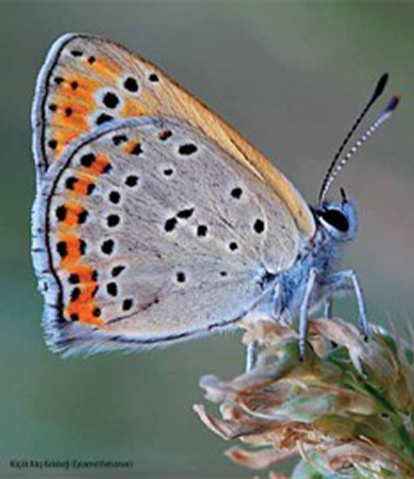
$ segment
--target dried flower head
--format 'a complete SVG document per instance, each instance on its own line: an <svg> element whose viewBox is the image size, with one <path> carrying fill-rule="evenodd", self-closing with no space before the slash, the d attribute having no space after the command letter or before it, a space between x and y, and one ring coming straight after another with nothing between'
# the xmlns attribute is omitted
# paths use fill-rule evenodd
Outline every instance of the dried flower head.
<svg viewBox="0 0 414 479"><path fill-rule="evenodd" d="M214 376L204 376L199 383L205 390L207 399L218 404L221 417L216 417L207 412L203 405L195 405L194 409L206 426L225 440L238 439L251 446L250 451L235 446L226 453L237 464L256 469L262 469L296 456L301 459L293 474L293 478L323 477L414 478L414 371L412 350L403 347L401 342L375 328L368 344L355 327L338 319L310 321L306 361L301 361L298 351L297 334L293 328L267 322L245 325L244 342L256 341L261 349L257 366L251 371L224 383Z"/></svg>

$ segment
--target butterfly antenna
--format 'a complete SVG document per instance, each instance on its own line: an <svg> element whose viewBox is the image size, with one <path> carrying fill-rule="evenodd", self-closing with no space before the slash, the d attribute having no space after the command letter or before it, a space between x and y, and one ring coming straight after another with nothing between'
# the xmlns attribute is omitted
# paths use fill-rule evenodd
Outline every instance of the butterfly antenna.
<svg viewBox="0 0 414 479"><path fill-rule="evenodd" d="M388 120L399 104L400 99L400 95L394 95L389 102L387 106L372 124L354 144L342 159L334 165L334 169L331 169L323 190L321 190L320 201L321 202L325 199L326 194L335 178L341 170L351 158L378 128L387 120Z"/></svg>
<svg viewBox="0 0 414 479"><path fill-rule="evenodd" d="M380 96L383 92L388 81L389 74L385 73L380 77L377 83L373 93L358 117L347 134L342 143L338 149L326 173L320 190L319 197L319 203L321 203L324 199L328 190L329 185L332 183L331 176L336 166L340 156L351 138L353 134L361 122L368 112L371 107Z"/></svg>

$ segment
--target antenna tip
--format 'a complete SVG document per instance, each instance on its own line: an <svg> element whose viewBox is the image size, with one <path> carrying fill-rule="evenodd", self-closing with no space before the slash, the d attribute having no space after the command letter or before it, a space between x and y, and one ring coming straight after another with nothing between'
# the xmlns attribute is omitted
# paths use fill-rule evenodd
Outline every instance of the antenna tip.
<svg viewBox="0 0 414 479"><path fill-rule="evenodd" d="M391 99L388 104L386 108L386 112L391 112L395 110L400 102L401 98L401 95L399 94L395 94Z"/></svg>
<svg viewBox="0 0 414 479"><path fill-rule="evenodd" d="M389 78L389 74L388 73L384 73L379 79L374 92L373 95L373 99L375 99L379 96L381 95L384 90Z"/></svg>

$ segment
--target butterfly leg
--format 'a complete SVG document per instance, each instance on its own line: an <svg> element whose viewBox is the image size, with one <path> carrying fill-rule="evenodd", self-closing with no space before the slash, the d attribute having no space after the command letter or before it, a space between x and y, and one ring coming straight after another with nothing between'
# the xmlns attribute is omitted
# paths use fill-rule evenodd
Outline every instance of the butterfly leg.
<svg viewBox="0 0 414 479"><path fill-rule="evenodd" d="M246 372L250 372L256 366L257 360L258 349L258 345L257 341L253 341L247 345L246 358L246 363L245 370Z"/></svg>
<svg viewBox="0 0 414 479"><path fill-rule="evenodd" d="M365 340L367 340L369 336L369 325L367 317L367 311L363 291L358 280L356 273L352 270L344 270L330 276L327 283L328 288L333 292L337 292L353 290L356 296L359 312L359 316L358 325L361 332L364 336Z"/></svg>
<svg viewBox="0 0 414 479"><path fill-rule="evenodd" d="M316 269L311 269L309 275L306 287L304 298L300 308L299 321L299 355L302 360L305 358L306 344L307 329L308 317L308 313L312 294L315 283L316 275Z"/></svg>
<svg viewBox="0 0 414 479"><path fill-rule="evenodd" d="M330 291L324 300L323 314L324 318L328 319L328 320L333 318L333 301L334 303L333 295ZM338 346L336 342L332 341L330 341L330 349L334 349Z"/></svg>
<svg viewBox="0 0 414 479"><path fill-rule="evenodd" d="M271 311L270 315L275 321L279 321L281 319L282 315L285 305L284 301L285 299L283 286L281 282L277 282L274 288L271 299L270 304ZM257 341L253 341L247 345L246 356L246 362L245 371L248 372L255 368L257 364L258 357L259 345Z"/></svg>
<svg viewBox="0 0 414 479"><path fill-rule="evenodd" d="M333 298L332 294L328 294L325 299L324 302L323 310L323 314L325 318L330 319L333 317Z"/></svg>
<svg viewBox="0 0 414 479"><path fill-rule="evenodd" d="M324 300L323 307L323 314L324 318L328 319L328 320L333 318L333 301L334 301L332 292L329 292L325 298ZM335 349L337 347L337 343L331 340L330 345L331 349Z"/></svg>

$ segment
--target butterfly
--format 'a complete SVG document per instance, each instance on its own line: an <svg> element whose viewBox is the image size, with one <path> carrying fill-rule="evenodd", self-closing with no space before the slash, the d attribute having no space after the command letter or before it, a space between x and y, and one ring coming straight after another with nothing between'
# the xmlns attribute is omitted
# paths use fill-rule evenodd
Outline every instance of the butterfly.
<svg viewBox="0 0 414 479"><path fill-rule="evenodd" d="M304 356L308 315L324 304L329 311L336 293L354 291L358 300L361 330L368 337L368 324L362 290L354 271L339 269L346 245L356 237L357 214L354 202L348 199L343 191L341 201L327 201L325 197L334 178L356 149L393 111L399 100L396 96L347 156L339 157L353 132L386 85L387 75L382 76L370 100L341 146L324 180L318 205L310 208L293 184L238 132L151 63L112 41L86 34L65 34L53 44L38 77L32 111L33 149L37 174L37 192L32 215L33 263L45 304L43 318L46 340L51 349L67 355L112 350L130 350L171 343L236 326L238 321L259 319L287 322L299 317L300 352Z"/></svg>

